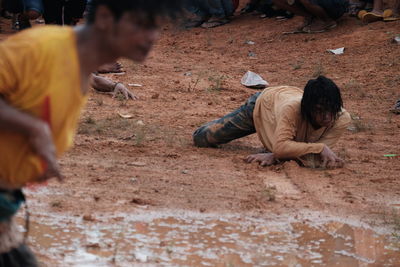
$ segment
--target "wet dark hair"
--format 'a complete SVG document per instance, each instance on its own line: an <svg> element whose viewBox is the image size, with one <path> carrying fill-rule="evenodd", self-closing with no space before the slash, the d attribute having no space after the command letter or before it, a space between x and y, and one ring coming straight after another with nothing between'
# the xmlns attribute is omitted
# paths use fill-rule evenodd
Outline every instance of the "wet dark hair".
<svg viewBox="0 0 400 267"><path fill-rule="evenodd" d="M144 14L146 18L146 23L150 25L155 23L157 17L166 17L176 19L178 14L182 11L182 0L91 0L90 5L87 17L87 23L92 24L95 19L95 15L98 7L103 5L107 7L113 14L116 20L119 20L125 12L140 12Z"/></svg>
<svg viewBox="0 0 400 267"><path fill-rule="evenodd" d="M341 96L340 90L336 84L330 79L323 76L320 76L316 79L309 80L307 84L304 89L304 92L301 103L301 113L303 118L310 122L313 122L313 115L317 110L317 106L320 106L324 112L330 112L336 119L343 106L343 102Z"/></svg>

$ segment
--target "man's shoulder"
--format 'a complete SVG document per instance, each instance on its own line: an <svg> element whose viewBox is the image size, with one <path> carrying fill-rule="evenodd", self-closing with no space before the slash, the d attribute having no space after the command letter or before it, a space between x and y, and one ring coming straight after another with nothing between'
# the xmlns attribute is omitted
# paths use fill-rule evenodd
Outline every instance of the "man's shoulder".
<svg viewBox="0 0 400 267"><path fill-rule="evenodd" d="M276 87L271 87L264 90L259 99L264 101L270 105L272 104L280 106L299 106L302 98L303 92L300 88L292 86L274 86Z"/></svg>
<svg viewBox="0 0 400 267"><path fill-rule="evenodd" d="M73 29L69 27L64 27L52 25L53 26L40 26L34 27L30 29L25 30L11 36L2 43L6 46L8 45L15 46L19 46L29 48L27 47L44 46L48 46L52 44L57 42L61 44L67 39L71 38Z"/></svg>
<svg viewBox="0 0 400 267"><path fill-rule="evenodd" d="M337 124L342 125L347 125L351 123L352 119L350 113L348 112L343 108L339 114L337 121Z"/></svg>

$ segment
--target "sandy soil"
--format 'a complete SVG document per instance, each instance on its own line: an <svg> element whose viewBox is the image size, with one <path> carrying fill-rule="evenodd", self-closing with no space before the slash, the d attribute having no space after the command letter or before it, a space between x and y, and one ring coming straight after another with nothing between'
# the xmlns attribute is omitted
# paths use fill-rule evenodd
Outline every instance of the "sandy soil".
<svg viewBox="0 0 400 267"><path fill-rule="evenodd" d="M386 214L392 214L396 206L400 205L400 157L388 158L384 154L400 153L399 133L400 129L400 117L388 112L400 94L400 45L391 42L395 34L400 33L400 21L388 23L378 22L365 26L355 19L344 17L338 27L330 32L312 35L281 35L283 31L293 30L301 21L299 17L283 22L245 14L224 27L206 30L196 29L188 31L166 27L160 40L146 63L139 65L123 60L126 76L108 75L112 79L126 83L140 83L143 87L130 87L141 98L137 101L124 101L91 92L88 104L84 112L74 147L61 161L63 172L67 177L65 183L50 182L46 187L59 194L34 196L46 212L61 212L78 216L115 211L133 212L138 206L148 205L150 209L185 209L203 212L220 212L286 213L296 215L298 210L305 209L328 212L334 215L355 216L364 221L382 223ZM320 73L332 78L341 87L346 109L356 118L353 128L346 132L335 149L348 162L342 170L317 170L300 168L293 162L266 168L244 163L242 158L262 148L256 135L237 140L218 149L194 148L190 135L200 125L223 115L238 107L255 91L241 86L240 79L248 69L262 75L272 85L290 85L304 87L306 81ZM339 48L346 47L344 55L335 56L325 50ZM122 119L117 112L133 115L133 119ZM276 195L276 201L269 201L271 194ZM255 41L254 45L245 44L248 40ZM271 193L270 186L275 186L276 190ZM249 52L255 53L255 57L250 57Z"/></svg>

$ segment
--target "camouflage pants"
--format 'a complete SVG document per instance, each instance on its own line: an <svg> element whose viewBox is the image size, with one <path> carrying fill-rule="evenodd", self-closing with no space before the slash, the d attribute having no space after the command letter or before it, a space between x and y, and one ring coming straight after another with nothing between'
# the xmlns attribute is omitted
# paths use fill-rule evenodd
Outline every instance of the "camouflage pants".
<svg viewBox="0 0 400 267"><path fill-rule="evenodd" d="M217 145L227 143L233 140L252 134L256 132L253 119L253 113L255 104L260 92L258 92L250 97L245 104L231 113L221 118L205 124L195 131L193 135L194 144L199 147L216 147Z"/></svg>

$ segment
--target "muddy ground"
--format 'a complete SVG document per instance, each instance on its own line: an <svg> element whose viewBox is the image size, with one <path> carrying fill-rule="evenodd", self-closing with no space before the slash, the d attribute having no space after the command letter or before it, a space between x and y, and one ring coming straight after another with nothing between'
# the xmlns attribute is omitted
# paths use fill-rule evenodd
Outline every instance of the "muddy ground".
<svg viewBox="0 0 400 267"><path fill-rule="evenodd" d="M145 64L135 64L121 59L126 75L107 75L112 79L126 84L139 83L144 87L130 87L140 99L136 101L125 101L91 91L87 107L83 113L74 148L61 160L63 172L67 178L63 185L53 180L46 186L52 194L34 194L32 209L40 213L58 213L76 217L116 212L134 213L140 207L150 210L181 209L206 213L211 212L252 214L261 217L267 214L288 214L295 218L300 210L322 211L335 216L350 217L371 224L387 225L394 221L400 204L400 157L388 158L384 154L400 154L400 115L391 114L389 110L400 96L400 45L390 42L400 31L400 21L388 23L378 22L365 26L354 18L344 17L336 29L326 33L310 35L284 35L280 33L294 29L302 20L298 17L283 22L251 15L236 17L229 25L209 30L200 29L184 30L166 26L162 31L162 36ZM346 160L345 168L336 170L303 169L292 162L265 168L243 162L243 158L262 148L256 134L233 142L217 149L193 147L191 134L201 124L220 117L238 107L256 91L242 86L239 81L248 69L263 76L272 85L289 85L304 87L307 80L321 73L331 78L341 87L345 108L354 116L354 124L344 135L334 150ZM345 54L337 56L325 51L345 46ZM121 118L118 113L133 115L132 119ZM245 41L254 41L254 46Z"/></svg>

